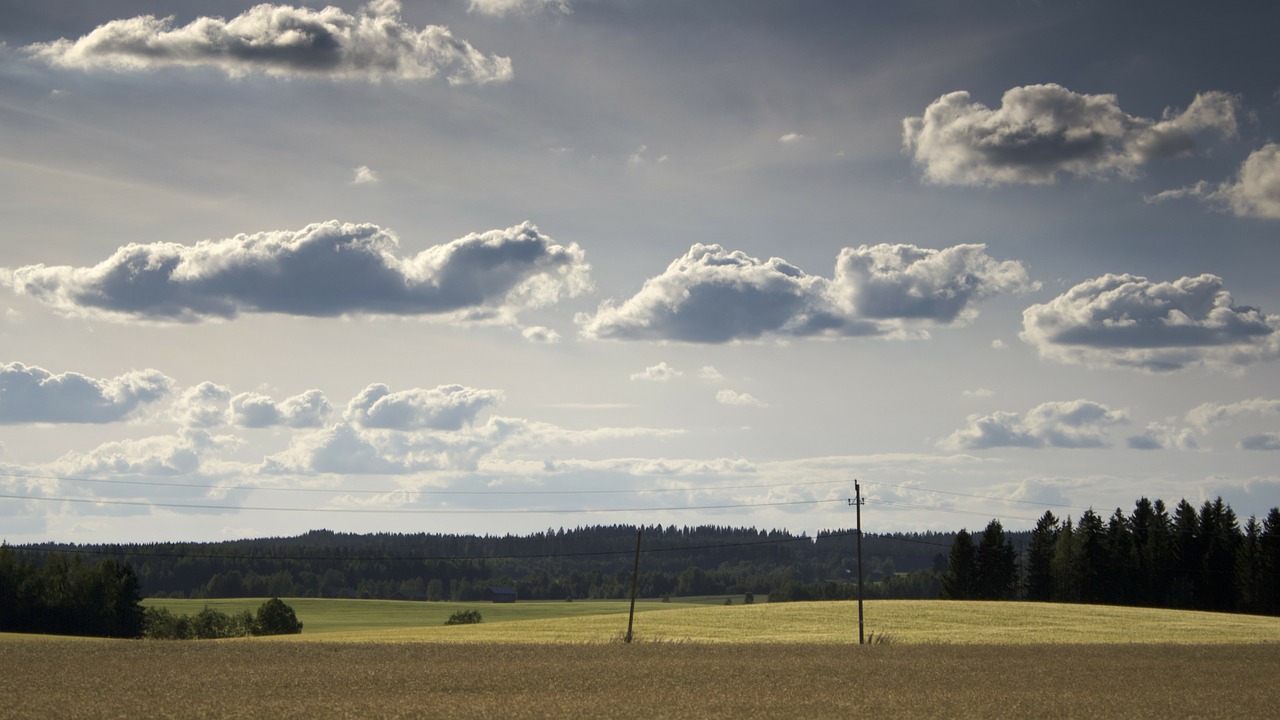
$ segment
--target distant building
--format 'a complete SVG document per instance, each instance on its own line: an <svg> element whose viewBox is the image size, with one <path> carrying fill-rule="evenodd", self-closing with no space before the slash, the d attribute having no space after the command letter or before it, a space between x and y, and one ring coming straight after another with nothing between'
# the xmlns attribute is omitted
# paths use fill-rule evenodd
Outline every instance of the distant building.
<svg viewBox="0 0 1280 720"><path fill-rule="evenodd" d="M512 588L506 587L495 587L488 587L484 593L483 598L488 601L495 603L514 603L517 599L516 591Z"/></svg>
<svg viewBox="0 0 1280 720"><path fill-rule="evenodd" d="M421 591L412 591L398 590L389 597L393 600L418 601L426 601L427 599L426 593Z"/></svg>

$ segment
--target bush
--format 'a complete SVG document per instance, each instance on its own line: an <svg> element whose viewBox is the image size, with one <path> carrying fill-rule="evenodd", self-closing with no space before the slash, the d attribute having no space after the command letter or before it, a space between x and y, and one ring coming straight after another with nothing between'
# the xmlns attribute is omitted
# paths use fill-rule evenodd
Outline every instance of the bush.
<svg viewBox="0 0 1280 720"><path fill-rule="evenodd" d="M299 622L293 609L278 598L272 598L259 607L253 621L252 634L261 636L270 635L297 634L302 632L303 624Z"/></svg>
<svg viewBox="0 0 1280 720"><path fill-rule="evenodd" d="M445 625L476 624L482 622L482 617L480 611L472 609L473 610L460 610L453 613L446 622Z"/></svg>

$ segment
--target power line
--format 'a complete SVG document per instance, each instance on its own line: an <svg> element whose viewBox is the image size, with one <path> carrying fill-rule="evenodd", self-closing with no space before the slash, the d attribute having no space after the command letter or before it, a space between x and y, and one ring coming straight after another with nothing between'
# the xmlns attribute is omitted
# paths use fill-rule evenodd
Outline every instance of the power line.
<svg viewBox="0 0 1280 720"><path fill-rule="evenodd" d="M362 561L453 562L606 556L631 555L635 549L570 552L465 556L374 555L320 556L314 555L278 555L174 552L168 553L129 550L126 546L110 546L118 549L92 549L85 547L45 547L28 545L13 547L15 551L64 554L81 554L130 557L185 558L248 561ZM805 535L787 538L687 546L647 548L642 549L642 554L651 554L728 549L805 542L813 542L817 539ZM826 533L823 538L852 536L852 531Z"/></svg>
<svg viewBox="0 0 1280 720"><path fill-rule="evenodd" d="M711 492L719 490L757 489L848 484L843 480L744 485L728 485L682 488L559 490L487 490L479 491L457 490L411 490L404 488L376 489L342 489L203 484L58 476L0 472L0 477L100 484L193 489L345 494L383 494L400 493L418 495L503 496L544 495L631 494L666 492Z"/></svg>
<svg viewBox="0 0 1280 720"><path fill-rule="evenodd" d="M804 505L847 502L845 498L749 503L734 503L693 506L577 509L538 509L528 508L506 509L442 508L313 508L246 506L154 502L0 494L0 498L9 499L115 506L182 509L244 511L385 514L472 514L476 515L501 514L578 514L640 512L658 512L731 509Z"/></svg>

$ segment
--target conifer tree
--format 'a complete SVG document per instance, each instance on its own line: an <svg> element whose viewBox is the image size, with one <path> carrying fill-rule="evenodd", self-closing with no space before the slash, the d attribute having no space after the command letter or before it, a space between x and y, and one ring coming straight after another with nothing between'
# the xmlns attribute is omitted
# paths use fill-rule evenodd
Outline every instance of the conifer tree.
<svg viewBox="0 0 1280 720"><path fill-rule="evenodd" d="M1047 511L1041 516L1032 532L1026 554L1026 599L1034 601L1049 601L1053 594L1053 570L1052 566L1055 546L1059 531L1058 521L1051 511Z"/></svg>
<svg viewBox="0 0 1280 720"><path fill-rule="evenodd" d="M970 599L974 598L976 567L976 554L971 534L965 529L961 529L956 535L949 556L947 574L942 578L941 595L942 599Z"/></svg>
<svg viewBox="0 0 1280 720"><path fill-rule="evenodd" d="M975 586L973 596L978 599L993 600L1012 599L1016 590L1017 570L1015 553L999 521L994 519L989 522L980 539L977 549L974 563L975 571Z"/></svg>

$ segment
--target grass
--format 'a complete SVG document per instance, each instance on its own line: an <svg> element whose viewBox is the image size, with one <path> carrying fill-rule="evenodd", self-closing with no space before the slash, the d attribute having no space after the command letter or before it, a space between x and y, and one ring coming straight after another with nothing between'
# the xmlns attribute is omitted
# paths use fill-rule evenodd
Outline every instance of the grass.
<svg viewBox="0 0 1280 720"><path fill-rule="evenodd" d="M526 718L779 717L840 718L855 716L987 718L993 717L1106 716L1133 718L1269 716L1280 703L1280 645L894 645L645 643L637 645L363 643L227 641L104 641L88 643L58 639L40 643L9 643L0 654L0 716L21 718L74 717L313 718L344 717Z"/></svg>
<svg viewBox="0 0 1280 720"><path fill-rule="evenodd" d="M866 635L888 636L896 644L1123 644L1146 643L1205 644L1280 643L1280 618L1158 609L1060 604L901 600L865 602ZM328 640L349 642L526 643L606 643L625 635L628 605L625 601L482 603L430 603L363 600L298 599L287 599L304 625L304 634L279 638L290 641ZM641 640L669 642L846 644L857 640L856 604L849 602L781 603L725 606L712 600L701 603L638 602L634 633ZM480 609L485 622L476 626L444 626L450 614L460 609ZM207 602L199 600L152 600L147 604L162 604L176 612L197 613ZM207 601L208 606L227 611L257 608L262 599Z"/></svg>
<svg viewBox="0 0 1280 720"><path fill-rule="evenodd" d="M586 616L627 614L629 607L628 601L527 601L508 604L475 602L425 602L378 600L349 600L306 598L284 598L304 625L304 635L338 633L387 632L443 625L450 615L459 610L478 609L486 623L556 619L573 621ZM194 615L206 606L229 614L245 610L256 611L266 598L204 600L146 599L144 606L166 607L174 613ZM654 599L636 603L637 613L676 608L694 608L704 606L697 602L681 602L663 603Z"/></svg>

